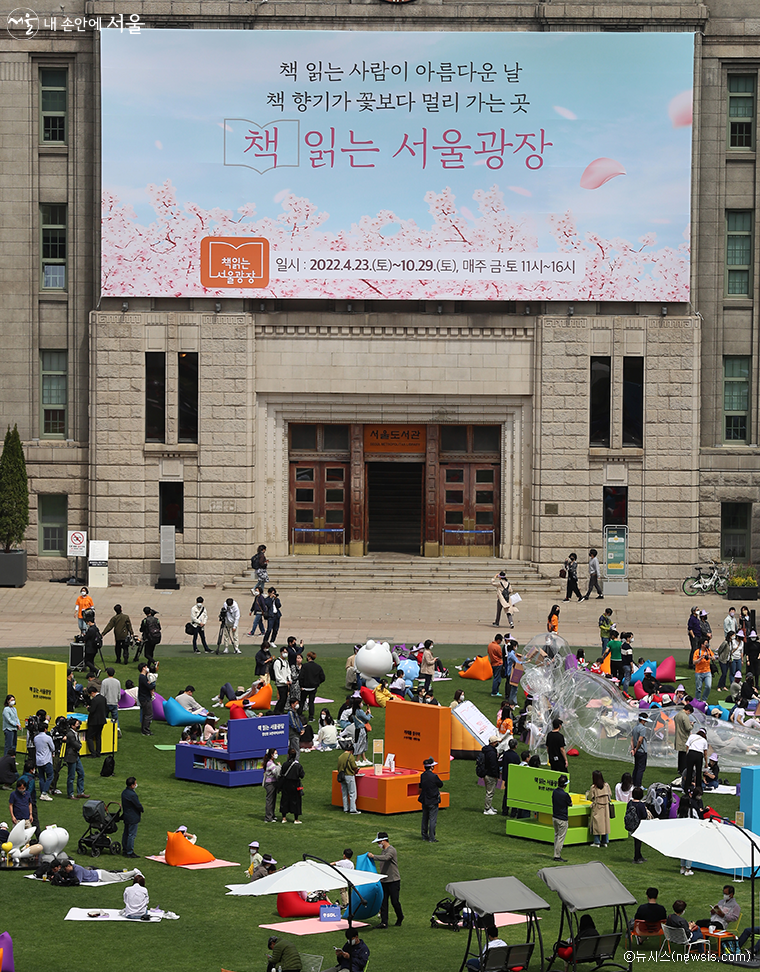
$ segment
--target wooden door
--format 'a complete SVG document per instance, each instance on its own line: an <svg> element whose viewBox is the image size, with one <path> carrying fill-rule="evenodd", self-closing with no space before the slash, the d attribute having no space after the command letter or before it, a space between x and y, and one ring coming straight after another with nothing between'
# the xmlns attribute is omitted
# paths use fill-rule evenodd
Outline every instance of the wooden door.
<svg viewBox="0 0 760 972"><path fill-rule="evenodd" d="M307 460L290 463L290 535L291 553L343 554L347 538L349 486L349 463Z"/></svg>
<svg viewBox="0 0 760 972"><path fill-rule="evenodd" d="M446 552L450 548L469 548L467 554L489 556L499 546L499 466L495 464L463 463L443 463L440 468L440 495L443 542Z"/></svg>

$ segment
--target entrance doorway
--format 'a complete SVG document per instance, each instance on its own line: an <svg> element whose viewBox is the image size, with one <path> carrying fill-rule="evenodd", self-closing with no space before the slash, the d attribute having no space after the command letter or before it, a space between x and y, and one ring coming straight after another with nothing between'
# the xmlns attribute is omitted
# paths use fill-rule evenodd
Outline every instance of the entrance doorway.
<svg viewBox="0 0 760 972"><path fill-rule="evenodd" d="M420 556L422 537L424 463L392 462L371 462L366 465L367 474L368 552L396 552Z"/></svg>

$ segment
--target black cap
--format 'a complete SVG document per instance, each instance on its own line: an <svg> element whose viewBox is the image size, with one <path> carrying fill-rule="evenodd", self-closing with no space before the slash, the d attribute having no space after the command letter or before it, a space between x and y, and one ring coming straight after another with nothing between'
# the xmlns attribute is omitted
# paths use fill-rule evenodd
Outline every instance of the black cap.
<svg viewBox="0 0 760 972"><path fill-rule="evenodd" d="M557 782L558 786L563 787L567 785L568 781L568 777L564 774L559 776Z"/></svg>

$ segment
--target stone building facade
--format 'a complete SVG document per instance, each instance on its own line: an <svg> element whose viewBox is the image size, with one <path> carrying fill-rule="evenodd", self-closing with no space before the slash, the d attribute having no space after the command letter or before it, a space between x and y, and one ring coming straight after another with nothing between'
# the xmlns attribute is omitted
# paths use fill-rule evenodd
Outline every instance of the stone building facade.
<svg viewBox="0 0 760 972"><path fill-rule="evenodd" d="M99 44L97 32L48 30L43 24L33 37L0 39L0 75L3 97L0 179L5 214L0 236L2 423L17 422L26 450L32 496L27 547L32 578L67 576L71 566L59 547L65 530L87 529L92 538L109 540L111 577L130 585L157 580L160 523L177 523L177 575L188 584L235 574L261 541L276 558L292 551L361 555L383 548L433 556L495 552L506 559L531 561L553 575L570 549L602 548L603 523L627 523L631 586L648 589L678 583L697 560L732 555L747 562L760 556L760 473L757 442L758 402L757 89L760 60L760 20L751 2L571 3L336 3L144 0L128 8L151 28L301 28L355 30L690 31L695 34L695 93L692 186L692 300L690 304L445 302L277 301L99 297ZM149 361L161 362L162 434L146 435ZM91 0L66 9L68 17L110 18L115 4ZM189 361L198 396L191 435L181 401ZM481 548L457 549L456 529L490 533ZM419 448L394 453L380 437L416 435ZM59 274L65 245L66 286L51 292L43 274ZM370 506L379 493L396 498L397 510ZM401 508L414 492L412 519ZM55 141L56 124L66 124L65 138ZM596 410L600 387L608 405Z"/></svg>

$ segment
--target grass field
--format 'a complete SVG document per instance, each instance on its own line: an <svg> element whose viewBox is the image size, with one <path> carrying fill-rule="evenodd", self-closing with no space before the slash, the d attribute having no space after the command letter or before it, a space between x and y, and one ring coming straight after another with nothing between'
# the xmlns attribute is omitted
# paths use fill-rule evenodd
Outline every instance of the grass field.
<svg viewBox="0 0 760 972"><path fill-rule="evenodd" d="M546 946L555 940L559 925L559 900L546 889L536 872L551 863L552 845L506 837L504 817L483 815L483 789L477 785L473 761L453 761L451 768L451 807L439 814L437 845L421 842L418 815L348 817L330 805L330 777L338 756L334 753L304 753L304 826L264 824L262 787L227 789L174 779L174 753L155 750L154 743L176 743L180 731L154 721L154 738L141 737L136 710L121 715L122 736L113 779L100 778L100 760L85 759L86 792L105 801L117 801L128 775L138 777L138 794L146 809L135 846L141 856L161 851L168 831L184 823L215 856L242 863L240 869L185 871L148 861L136 862L144 872L152 904L179 913L180 921L136 925L109 923L96 929L62 919L71 906L121 907L123 886L65 889L28 881L18 872L0 873L1 929L11 932L18 971L80 972L84 965L111 972L128 967L165 972L219 972L220 968L243 972L264 970L268 932L257 925L277 921L274 897L226 897L225 884L245 882L249 841L255 839L285 867L307 852L335 861L347 845L357 854L368 851L378 829L387 829L398 852L405 923L402 928L376 929L376 918L362 934L371 951L371 972L435 972L460 968L466 935L430 927L429 918L449 881L513 874L551 903L541 922ZM660 900L669 911L674 898L684 897L689 919L707 917L709 905L721 898L722 876L698 872L692 877L680 877L678 863L646 848L647 865L633 866L631 840L614 842L605 853L583 846L564 849L572 864L601 858L641 902L649 883L660 887ZM253 668L251 647L240 656L194 656L188 647L159 646L159 690L166 698L194 683L198 700L207 705L222 683L250 684ZM53 803L39 803L41 823L65 825L71 836L68 849L80 864L92 863L76 856L76 842L85 830L80 803L57 796ZM344 668L347 646L318 646L316 650L328 677L319 694L335 700L333 715L344 697ZM600 768L613 787L628 766L583 755L570 761L571 791L586 791L593 769ZM490 683L458 680L438 685L438 698L446 705L462 683L470 699L495 721L496 700L489 698ZM325 968L343 936L326 934L295 940L301 950L326 956ZM435 648L449 667L484 648L439 646ZM732 816L739 803L735 797L713 797L710 802L719 812ZM675 771L650 768L644 785L674 777ZM749 924L749 885L737 884L737 896ZM19 651L0 652L0 690L5 696L6 657ZM377 709L372 722L376 738L383 734L384 713ZM120 857L100 857L97 865L119 867L129 863ZM685 655L679 659L680 680L693 687L693 676L685 671ZM28 653L66 661L60 648ZM507 930L507 941L522 941L521 925ZM136 678L135 666L119 666L117 676ZM655 968L654 957L634 963L636 969ZM600 932L611 913L594 916ZM4 792L0 818L9 820ZM110 664L111 646L103 651Z"/></svg>

